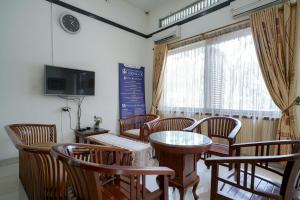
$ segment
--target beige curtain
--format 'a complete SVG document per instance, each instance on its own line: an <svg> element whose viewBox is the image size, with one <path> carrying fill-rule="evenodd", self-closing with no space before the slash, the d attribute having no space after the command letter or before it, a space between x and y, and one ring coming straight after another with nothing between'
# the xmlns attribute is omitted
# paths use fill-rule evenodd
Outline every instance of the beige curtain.
<svg viewBox="0 0 300 200"><path fill-rule="evenodd" d="M157 113L157 109L162 93L163 79L164 75L164 71L167 54L168 49L167 44L162 44L155 46L154 51L153 70L153 84L152 101L151 112L152 114L156 114Z"/></svg>
<svg viewBox="0 0 300 200"><path fill-rule="evenodd" d="M295 86L294 46L296 23L296 6L291 6L289 2L280 7L273 7L258 12L251 15L250 20L252 30L257 54L263 76L269 92L272 98L276 104L283 112L281 119L279 121L276 139L295 139L299 138L299 134L296 129L295 112L295 108L293 105L291 108L287 109L294 100L296 91ZM290 148L282 148L282 153L287 153Z"/></svg>

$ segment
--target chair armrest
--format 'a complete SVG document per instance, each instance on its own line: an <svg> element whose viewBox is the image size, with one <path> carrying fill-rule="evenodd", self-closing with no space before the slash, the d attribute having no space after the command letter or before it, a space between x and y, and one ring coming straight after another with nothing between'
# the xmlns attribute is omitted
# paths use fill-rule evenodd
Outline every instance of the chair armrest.
<svg viewBox="0 0 300 200"><path fill-rule="evenodd" d="M231 147L234 149L244 147L251 147L258 146L275 145L279 145L296 144L300 144L300 140L273 140L275 141L270 141L254 142L247 143L233 144Z"/></svg>
<svg viewBox="0 0 300 200"><path fill-rule="evenodd" d="M120 119L119 121L120 125L120 129L121 135L125 130L125 119Z"/></svg>
<svg viewBox="0 0 300 200"><path fill-rule="evenodd" d="M131 172L143 175L165 175L173 177L175 175L175 171L174 170L167 167L132 167L129 169L129 173L131 173Z"/></svg>
<svg viewBox="0 0 300 200"><path fill-rule="evenodd" d="M126 125L126 124L130 123L133 118L134 120L134 117L130 117L126 118L120 119L119 118L120 126L123 126L125 129Z"/></svg>
<svg viewBox="0 0 300 200"><path fill-rule="evenodd" d="M198 121L192 125L184 129L183 131L193 132L198 126L202 126L200 125L208 119L205 118L203 119Z"/></svg>
<svg viewBox="0 0 300 200"><path fill-rule="evenodd" d="M202 121L199 121L190 126L184 129L183 130L183 131L192 132L196 129L201 122Z"/></svg>
<svg viewBox="0 0 300 200"><path fill-rule="evenodd" d="M20 138L19 138L15 135L13 131L9 126L5 126L5 129L8 135L12 141L15 147L20 150L21 146L25 145L21 142Z"/></svg>
<svg viewBox="0 0 300 200"><path fill-rule="evenodd" d="M152 133L153 125L157 120L153 120L153 121L148 122L144 124L144 130L146 130L148 134Z"/></svg>
<svg viewBox="0 0 300 200"><path fill-rule="evenodd" d="M236 137L239 132L241 128L241 123L239 120L238 123L235 127L230 133L228 136L228 140L232 142L234 142L236 138Z"/></svg>
<svg viewBox="0 0 300 200"><path fill-rule="evenodd" d="M243 163L261 163L276 162L289 161L300 158L300 153L296 153L298 154L293 154L277 156L250 156L232 157L225 157L211 158L207 158L205 161L206 164L210 166L211 165L216 165L228 163L234 164Z"/></svg>
<svg viewBox="0 0 300 200"><path fill-rule="evenodd" d="M89 163L89 168L95 171L97 171L101 173L113 174L122 175L129 175L127 176L134 175L152 175L167 176L174 177L175 173L175 171L169 168L165 167L138 167L130 166L110 165L104 165L93 163ZM79 164L77 163L75 162L75 164Z"/></svg>

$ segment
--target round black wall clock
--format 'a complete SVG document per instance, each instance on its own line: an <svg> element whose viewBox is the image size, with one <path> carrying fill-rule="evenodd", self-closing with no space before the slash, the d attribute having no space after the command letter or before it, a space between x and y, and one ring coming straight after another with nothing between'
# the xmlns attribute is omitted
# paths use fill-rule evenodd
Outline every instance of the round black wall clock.
<svg viewBox="0 0 300 200"><path fill-rule="evenodd" d="M74 16L70 14L63 14L60 18L60 24L65 31L72 34L78 33L80 29L80 24L78 19Z"/></svg>

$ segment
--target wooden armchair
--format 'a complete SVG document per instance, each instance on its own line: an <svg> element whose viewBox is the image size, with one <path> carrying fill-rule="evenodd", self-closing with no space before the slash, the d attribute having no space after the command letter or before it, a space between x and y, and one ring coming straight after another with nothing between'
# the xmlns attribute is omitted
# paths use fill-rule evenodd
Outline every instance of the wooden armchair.
<svg viewBox="0 0 300 200"><path fill-rule="evenodd" d="M50 155L50 149L52 145L56 143L56 125L32 124L14 124L12 125L6 126L6 131L19 152L19 177L23 185L29 199L66 199L67 179L66 173L62 169L62 164L55 160Z"/></svg>
<svg viewBox="0 0 300 200"><path fill-rule="evenodd" d="M125 118L124 119L120 119L120 132L121 136L127 137L143 141L147 140L148 133L147 135L144 130L144 124L148 122L154 121L160 118L159 117L158 115L151 114L147 114L145 115L137 115Z"/></svg>
<svg viewBox="0 0 300 200"><path fill-rule="evenodd" d="M147 133L150 134L155 132L164 131L184 131L189 130L195 125L196 121L196 120L192 118L176 117L174 118L169 118L159 119L152 122L149 122L145 124L145 130L147 130Z"/></svg>
<svg viewBox="0 0 300 200"><path fill-rule="evenodd" d="M52 147L52 155L62 162L70 177L73 187L74 199L90 200L113 199L128 199L132 200L143 199L168 199L168 177L174 175L174 171L165 167L135 167L129 166L131 160L128 157L128 152L118 148L84 144L65 144ZM148 191L145 186L146 182L145 175L159 175L159 189L153 192Z"/></svg>
<svg viewBox="0 0 300 200"><path fill-rule="evenodd" d="M235 143L237 134L238 134L241 128L241 123L239 120L229 117L209 117L201 120L195 124L195 126L189 128L189 131L195 131L200 134L204 132L202 128L206 125L207 129L207 133L208 137L213 138L222 138L227 140L228 141L228 145L224 144L213 143L208 151L204 156L204 160L205 159L211 155L224 156L228 156L232 155L232 145ZM200 159L200 154L199 157Z"/></svg>
<svg viewBox="0 0 300 200"><path fill-rule="evenodd" d="M277 199L294 200L300 198L300 182L299 184L300 176L300 140L294 141L286 140L284 141L275 141L259 142L239 144L232 145L232 147L237 156L238 157L209 158L205 161L207 165L212 165L211 190L211 199L217 200L218 199ZM226 163L235 165L235 172L227 178L221 177L219 174L219 166ZM274 173L281 176L282 180L281 184L267 178L257 172L257 168L262 168L269 174ZM255 156L239 156L242 148L255 148ZM280 149L285 145L292 145L292 150L291 154L285 155L279 155ZM274 168L274 163L281 163L286 161L284 172L282 172L278 169ZM274 149L278 151L273 153Z"/></svg>

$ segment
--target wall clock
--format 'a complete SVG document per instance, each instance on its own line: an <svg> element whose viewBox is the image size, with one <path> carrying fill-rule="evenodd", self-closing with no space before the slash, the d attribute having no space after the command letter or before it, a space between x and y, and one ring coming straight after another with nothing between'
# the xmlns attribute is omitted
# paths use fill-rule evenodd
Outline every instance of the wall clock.
<svg viewBox="0 0 300 200"><path fill-rule="evenodd" d="M63 14L62 16L61 14L60 20L60 24L63 29L67 32L73 34L78 33L80 30L80 24L78 19L74 16L70 14Z"/></svg>

